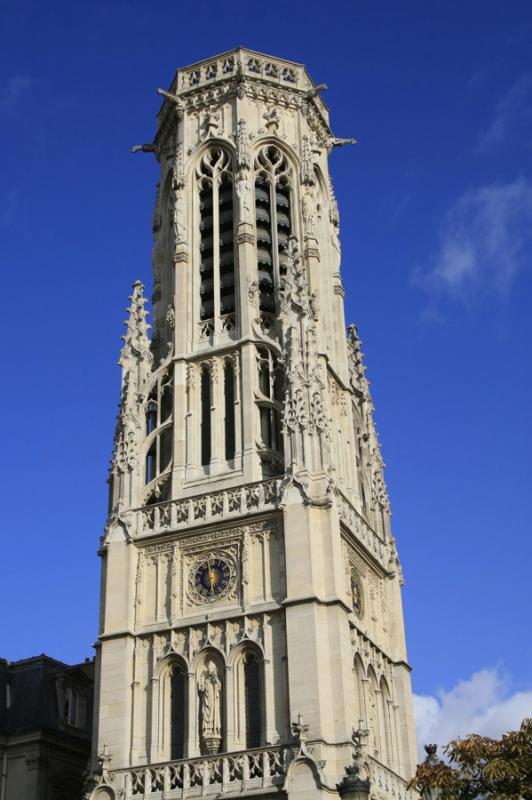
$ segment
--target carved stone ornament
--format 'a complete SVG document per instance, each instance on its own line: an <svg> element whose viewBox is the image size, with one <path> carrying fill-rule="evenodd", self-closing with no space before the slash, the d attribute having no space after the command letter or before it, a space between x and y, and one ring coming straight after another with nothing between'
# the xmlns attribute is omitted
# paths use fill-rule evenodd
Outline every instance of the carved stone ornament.
<svg viewBox="0 0 532 800"><path fill-rule="evenodd" d="M176 194L173 214L174 240L176 245L185 241L186 241L186 236L187 230L185 218L186 212L185 199L182 192Z"/></svg>
<svg viewBox="0 0 532 800"><path fill-rule="evenodd" d="M251 159L249 149L249 137L247 133L246 122L244 119L240 119L237 124L236 146L237 148L237 162L239 170L248 170L251 165Z"/></svg>
<svg viewBox="0 0 532 800"><path fill-rule="evenodd" d="M276 134L279 128L280 123L280 119L279 114L276 108L272 105L263 115L263 119L265 120L265 124L267 131L273 134Z"/></svg>
<svg viewBox="0 0 532 800"><path fill-rule="evenodd" d="M203 137L207 138L219 135L221 131L221 115L219 111L208 111L203 118L202 125Z"/></svg>
<svg viewBox="0 0 532 800"><path fill-rule="evenodd" d="M312 157L312 152L309 137L304 135L302 138L302 151L301 174L301 180L303 185L311 186L314 185L315 181L314 165Z"/></svg>
<svg viewBox="0 0 532 800"><path fill-rule="evenodd" d="M306 236L314 238L315 234L316 218L316 206L314 197L311 190L307 189L302 198L302 210Z"/></svg>
<svg viewBox="0 0 532 800"><path fill-rule="evenodd" d="M239 202L239 218L241 222L252 222L252 190L250 182L244 173L241 172L236 182L236 191Z"/></svg>
<svg viewBox="0 0 532 800"><path fill-rule="evenodd" d="M175 312L173 304L170 304L167 309L166 314L166 320L171 331L175 329Z"/></svg>

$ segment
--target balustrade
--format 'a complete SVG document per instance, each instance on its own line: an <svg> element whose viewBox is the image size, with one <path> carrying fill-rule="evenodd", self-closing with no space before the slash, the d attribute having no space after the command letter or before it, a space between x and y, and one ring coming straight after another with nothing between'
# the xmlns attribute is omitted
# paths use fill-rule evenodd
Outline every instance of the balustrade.
<svg viewBox="0 0 532 800"><path fill-rule="evenodd" d="M125 774L125 800L144 800L150 798L178 798L194 796L216 796L221 792L229 791L233 792L242 791L248 788L271 788L283 783L289 761L291 756L292 748L279 746L217 756L176 761L170 763L133 769L123 772L116 772L116 777Z"/></svg>
<svg viewBox="0 0 532 800"><path fill-rule="evenodd" d="M147 535L167 530L176 530L204 524L210 521L226 519L275 509L280 498L280 479L272 480L245 485L234 489L226 489L181 500L175 500L152 505L139 510L139 535Z"/></svg>

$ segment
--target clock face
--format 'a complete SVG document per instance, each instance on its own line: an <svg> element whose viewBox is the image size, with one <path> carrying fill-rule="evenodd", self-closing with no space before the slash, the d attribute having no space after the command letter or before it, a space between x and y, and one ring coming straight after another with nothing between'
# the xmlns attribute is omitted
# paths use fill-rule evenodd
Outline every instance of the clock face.
<svg viewBox="0 0 532 800"><path fill-rule="evenodd" d="M351 572L350 579L351 597L353 610L356 615L360 617L363 611L363 597L360 577L354 568Z"/></svg>
<svg viewBox="0 0 532 800"><path fill-rule="evenodd" d="M204 560L197 566L194 578L195 591L207 600L213 600L222 595L227 591L231 580L231 569L228 563L220 558L212 557Z"/></svg>

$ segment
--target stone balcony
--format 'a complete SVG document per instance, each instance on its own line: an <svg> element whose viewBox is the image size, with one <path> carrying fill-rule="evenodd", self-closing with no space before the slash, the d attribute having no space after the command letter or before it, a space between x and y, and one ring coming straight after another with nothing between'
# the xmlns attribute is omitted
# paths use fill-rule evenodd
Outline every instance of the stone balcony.
<svg viewBox="0 0 532 800"><path fill-rule="evenodd" d="M279 791L283 785L293 748L289 746L278 746L243 752L222 754L218 756L209 756L132 769L113 773L117 783L124 780L126 800L174 800L175 798L216 797L226 793L231 795L246 792L246 796L251 795L260 796Z"/></svg>
<svg viewBox="0 0 532 800"><path fill-rule="evenodd" d="M283 789L289 765L297 755L297 749L291 744L239 752L182 760L125 770L112 771L110 775L112 784L124 786L124 800L175 800L181 798L234 796L239 795L263 797L275 795ZM418 800L417 793L409 789L406 781L391 769L370 756L368 762L371 789L370 796L376 800Z"/></svg>

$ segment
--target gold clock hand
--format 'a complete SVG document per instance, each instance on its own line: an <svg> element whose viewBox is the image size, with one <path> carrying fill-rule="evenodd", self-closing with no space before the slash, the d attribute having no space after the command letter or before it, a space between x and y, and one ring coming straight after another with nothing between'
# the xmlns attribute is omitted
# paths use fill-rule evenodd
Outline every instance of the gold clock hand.
<svg viewBox="0 0 532 800"><path fill-rule="evenodd" d="M212 569L210 560L208 560L208 571L211 588L211 595L215 594L214 593L214 589L215 575Z"/></svg>

